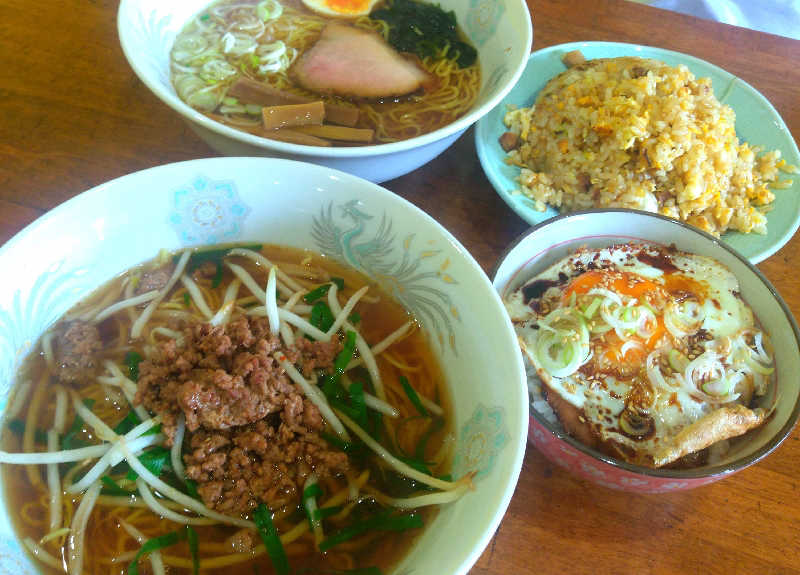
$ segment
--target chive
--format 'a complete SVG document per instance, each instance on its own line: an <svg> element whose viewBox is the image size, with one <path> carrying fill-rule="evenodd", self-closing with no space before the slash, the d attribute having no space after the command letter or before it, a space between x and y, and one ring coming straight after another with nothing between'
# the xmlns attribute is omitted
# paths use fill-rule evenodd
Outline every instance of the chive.
<svg viewBox="0 0 800 575"><path fill-rule="evenodd" d="M348 320L353 324L357 324L361 321L361 317L359 313L355 311L354 311L348 316Z"/></svg>
<svg viewBox="0 0 800 575"><path fill-rule="evenodd" d="M133 493L129 491L122 488L114 479L107 475L101 476L101 481L104 485L100 493L107 495L120 496L129 496L133 494Z"/></svg>
<svg viewBox="0 0 800 575"><path fill-rule="evenodd" d="M419 471L428 475L432 475L431 471L427 464L423 460L412 458L406 457L396 456L397 458L411 467Z"/></svg>
<svg viewBox="0 0 800 575"><path fill-rule="evenodd" d="M194 480L190 479L185 479L186 490L187 494L191 497L195 499L201 499L199 493L197 489L197 484Z"/></svg>
<svg viewBox="0 0 800 575"><path fill-rule="evenodd" d="M130 410L126 415L112 430L119 435L123 435L127 433L141 423L141 420L138 416L134 410Z"/></svg>
<svg viewBox="0 0 800 575"><path fill-rule="evenodd" d="M220 286L223 278L223 266L221 261L216 261L216 270L211 283L212 288L216 288Z"/></svg>
<svg viewBox="0 0 800 575"><path fill-rule="evenodd" d="M359 382L355 382L350 385L348 389L350 396L351 405L357 416L355 420L362 428L366 428L367 424L367 415L365 398L363 388L363 384Z"/></svg>
<svg viewBox="0 0 800 575"><path fill-rule="evenodd" d="M423 522L420 516L416 514L400 515L391 516L388 511L374 516L364 521L344 528L330 536L321 542L318 548L322 553L339 544L349 540L369 530L390 531L403 531L408 529L422 527Z"/></svg>
<svg viewBox="0 0 800 575"><path fill-rule="evenodd" d="M139 377L139 364L143 361L143 357L139 353L135 351L128 351L125 357L124 362L128 367L129 373L129 377L132 381L137 382Z"/></svg>
<svg viewBox="0 0 800 575"><path fill-rule="evenodd" d="M347 453L354 451L356 447L353 443L344 441L337 436L324 431L320 432L320 436L324 439L331 445L336 448Z"/></svg>
<svg viewBox="0 0 800 575"><path fill-rule="evenodd" d="M400 376L399 380L410 401L421 415L425 416L429 416L427 409L423 406L419 397L417 393L410 384L408 380L405 376Z"/></svg>
<svg viewBox="0 0 800 575"><path fill-rule="evenodd" d="M73 449L87 446L88 443L76 438L83 430L84 421L79 415L76 415L74 420L67 432L62 438L61 442L62 450ZM96 400L89 398L87 398L82 401L86 407L91 410Z"/></svg>
<svg viewBox="0 0 800 575"><path fill-rule="evenodd" d="M334 371L333 376L337 381L343 374L347 366L350 362L352 360L355 349L356 334L352 331L348 331L345 336L345 339L342 350L336 357L334 361Z"/></svg>
<svg viewBox="0 0 800 575"><path fill-rule="evenodd" d="M23 435L25 430L26 425L24 421L19 419L14 419L9 421L7 428L17 435ZM47 443L47 433L38 427L34 432L34 439L36 443Z"/></svg>
<svg viewBox="0 0 800 575"><path fill-rule="evenodd" d="M419 460L425 460L425 453L428 441L429 441L433 434L441 430L444 425L444 419L440 417L436 417L432 423L421 437L415 449L415 458Z"/></svg>
<svg viewBox="0 0 800 575"><path fill-rule="evenodd" d="M191 298L189 293L188 292L184 292L183 297L184 304L187 308L191 306Z"/></svg>
<svg viewBox="0 0 800 575"><path fill-rule="evenodd" d="M275 572L279 575L288 575L289 571L289 566L287 557L279 536L272 520L271 513L264 503L260 503L253 514L253 518L256 524L260 536L271 559Z"/></svg>
<svg viewBox="0 0 800 575"><path fill-rule="evenodd" d="M240 245L222 248L198 251L193 252L186 267L187 274L193 271L206 262L210 261L215 263L220 262L233 248L247 249L255 251L259 251L263 248L261 244L251 244L247 245ZM172 257L175 264L180 259L180 253Z"/></svg>
<svg viewBox="0 0 800 575"><path fill-rule="evenodd" d="M186 525L186 535L192 561L192 569L193 575L198 575L199 571L199 559L198 554L199 548L197 532L189 525Z"/></svg>
<svg viewBox="0 0 800 575"><path fill-rule="evenodd" d="M331 277L330 279L332 283L336 285L338 289L338 291L340 291L344 290L344 280L343 278L335 277Z"/></svg>
<svg viewBox="0 0 800 575"><path fill-rule="evenodd" d="M166 462L170 460L170 451L164 447L156 446L139 455L139 459L143 466L157 477L160 475ZM128 471L126 478L132 480L138 479L138 474L132 469Z"/></svg>
<svg viewBox="0 0 800 575"><path fill-rule="evenodd" d="M304 303L313 303L325 295L326 295L331 285L330 283L325 283L312 290L303 296Z"/></svg>
<svg viewBox="0 0 800 575"><path fill-rule="evenodd" d="M210 17L210 15L206 13L200 16L200 20L205 21L207 21Z"/></svg>
<svg viewBox="0 0 800 575"><path fill-rule="evenodd" d="M334 323L335 319L327 303L319 301L313 305L310 318L310 323L322 331L326 333Z"/></svg>
<svg viewBox="0 0 800 575"><path fill-rule="evenodd" d="M138 575L138 561L144 556L152 552L174 545L183 540L186 536L186 530L179 532L172 532L147 540L141 547L132 561L129 565L127 571L128 575Z"/></svg>

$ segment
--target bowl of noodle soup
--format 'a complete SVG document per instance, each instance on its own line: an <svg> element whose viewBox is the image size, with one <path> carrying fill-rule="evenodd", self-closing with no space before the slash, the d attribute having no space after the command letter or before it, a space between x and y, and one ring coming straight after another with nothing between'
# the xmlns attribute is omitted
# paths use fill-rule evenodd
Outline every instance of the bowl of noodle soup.
<svg viewBox="0 0 800 575"><path fill-rule="evenodd" d="M514 491L525 449L528 420L525 373L510 321L484 272L455 238L419 209L375 184L329 168L270 158L218 158L171 164L131 174L89 190L42 216L0 248L0 264L18 272L0 287L0 476L4 504L0 511L0 571L21 573L210 573L340 573L362 568L371 573L467 573L494 533Z"/></svg>
<svg viewBox="0 0 800 575"><path fill-rule="evenodd" d="M288 92L300 102L319 98L318 94L292 86L291 73L305 52L316 40L327 21L305 10L299 1L287 0L245 3L249 8L245 20L237 20L223 4L201 1L164 3L151 0L139 2L122 1L117 15L121 46L134 72L156 96L178 113L200 137L221 154L232 156L271 156L307 161L346 171L378 183L410 172L440 154L470 126L497 104L520 77L532 45L532 27L526 3L521 0L495 0L491 2L469 3L448 0L438 3L444 11L453 12L461 38L478 52L472 73L460 70L444 49L440 60L421 59L421 65L434 80L424 89L399 97L347 99L324 97L328 117L331 103L360 109L358 128L374 129L375 135L369 141L336 143L331 148L305 144L306 133L281 142L259 126L259 107L229 96L231 85L242 78ZM388 34L388 27L365 17L346 23L347 27ZM268 13L279 4L280 17L264 22L258 14ZM175 43L181 32L192 31L191 37ZM357 83L371 84L372 77L356 78ZM207 31L217 22L218 30Z"/></svg>

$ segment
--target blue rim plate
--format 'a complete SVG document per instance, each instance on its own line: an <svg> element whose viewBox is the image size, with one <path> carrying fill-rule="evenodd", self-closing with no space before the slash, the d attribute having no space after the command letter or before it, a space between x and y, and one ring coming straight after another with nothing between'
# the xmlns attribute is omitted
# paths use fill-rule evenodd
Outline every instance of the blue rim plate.
<svg viewBox="0 0 800 575"><path fill-rule="evenodd" d="M720 101L732 107L736 114L736 131L739 139L768 150L778 149L788 164L800 166L800 153L789 130L778 113L765 97L743 80L712 64L689 55L653 47L611 42L577 42L552 46L532 53L520 80L501 102L477 123L475 137L478 156L484 171L500 197L525 221L534 225L557 215L558 211L549 207L546 212L535 211L532 200L516 192L519 169L504 162L505 154L497 140L505 130L503 119L508 105L523 107L531 106L539 92L550 79L566 69L560 60L564 53L579 49L587 59L606 57L637 56L656 59L673 66L685 64L695 76L711 78L714 92ZM767 235L726 232L721 239L754 264L766 259L788 242L800 225L800 176L796 176L792 186L783 190L774 190L776 198L767 217Z"/></svg>

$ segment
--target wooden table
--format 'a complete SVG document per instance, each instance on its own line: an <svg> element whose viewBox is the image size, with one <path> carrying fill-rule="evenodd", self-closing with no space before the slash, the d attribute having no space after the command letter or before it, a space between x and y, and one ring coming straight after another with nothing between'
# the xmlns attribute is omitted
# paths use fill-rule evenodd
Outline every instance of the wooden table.
<svg viewBox="0 0 800 575"><path fill-rule="evenodd" d="M117 3L108 0L45 2L5 0L0 4L0 244L47 210L89 188L113 178L159 164L215 155L176 115L150 93L129 68L119 47L115 23ZM529 447L516 493L497 533L471 573L478 575L593 573L800 573L800 434L796 429L777 451L762 462L726 480L693 491L653 496L631 495L602 488L573 478ZM602 40L641 43L686 52L723 67L763 92L783 117L796 139L800 139L800 42L671 13L620 0L529 0L534 22L535 49L569 41ZM488 272L505 246L527 228L494 191L480 168L471 130L440 157L418 171L384 184L391 190L415 203L455 234ZM795 314L800 316L800 235L759 266L782 294Z"/></svg>

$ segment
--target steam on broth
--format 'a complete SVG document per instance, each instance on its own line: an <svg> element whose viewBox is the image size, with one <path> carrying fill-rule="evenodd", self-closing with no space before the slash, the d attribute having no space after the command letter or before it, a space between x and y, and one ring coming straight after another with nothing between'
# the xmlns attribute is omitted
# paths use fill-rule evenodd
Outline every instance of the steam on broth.
<svg viewBox="0 0 800 575"><path fill-rule="evenodd" d="M447 476L451 442L447 395L438 365L414 317L363 276L313 253L276 246L240 246L162 254L154 261L124 273L70 311L45 334L23 368L6 413L0 457L13 524L43 570L54 573L186 573L225 568L227 573L330 573L369 568L382 573L402 557L441 504L457 499L470 487L470 476L453 481Z"/></svg>
<svg viewBox="0 0 800 575"><path fill-rule="evenodd" d="M436 130L463 116L473 104L480 89L480 69L475 49L467 43L459 30L453 13L416 0L382 0L368 14L349 19L333 18L309 10L300 0L231 1L216 2L190 20L176 39L171 54L171 79L179 97L192 107L225 124L264 137L308 145L367 145L400 141Z"/></svg>

